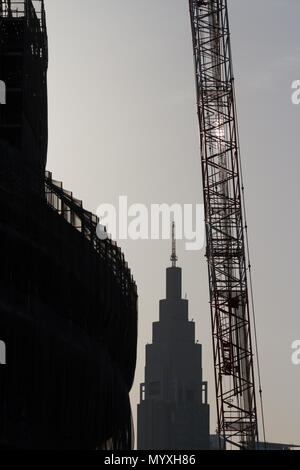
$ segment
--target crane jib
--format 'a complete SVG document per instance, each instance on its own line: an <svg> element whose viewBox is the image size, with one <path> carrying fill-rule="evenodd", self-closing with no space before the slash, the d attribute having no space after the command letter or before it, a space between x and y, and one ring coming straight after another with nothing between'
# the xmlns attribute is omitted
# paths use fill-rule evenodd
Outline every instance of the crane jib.
<svg viewBox="0 0 300 470"><path fill-rule="evenodd" d="M199 122L203 191L206 223L207 253L215 375L219 437L224 447L229 443L240 448L255 449L258 438L257 416L248 288L248 263L245 236L245 217L243 204L242 185L234 83L227 4L227 0L211 0L207 1L189 0L194 54L198 118Z"/></svg>

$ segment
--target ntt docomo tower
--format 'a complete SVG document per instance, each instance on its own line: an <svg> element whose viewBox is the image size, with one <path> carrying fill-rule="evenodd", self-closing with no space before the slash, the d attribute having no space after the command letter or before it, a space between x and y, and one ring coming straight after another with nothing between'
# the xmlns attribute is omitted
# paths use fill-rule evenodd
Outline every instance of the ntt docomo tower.
<svg viewBox="0 0 300 470"><path fill-rule="evenodd" d="M140 403L138 407L138 427L137 446L139 450L160 449L209 449L209 406L207 400L207 382L203 382L202 365L202 345L195 342L195 323L188 318L188 300L182 297L182 269L177 266L177 261L175 241L175 227L173 223L173 235L171 260L172 264L166 271L166 298L159 302L159 321L153 323L153 343L146 346L145 382L140 385Z"/></svg>

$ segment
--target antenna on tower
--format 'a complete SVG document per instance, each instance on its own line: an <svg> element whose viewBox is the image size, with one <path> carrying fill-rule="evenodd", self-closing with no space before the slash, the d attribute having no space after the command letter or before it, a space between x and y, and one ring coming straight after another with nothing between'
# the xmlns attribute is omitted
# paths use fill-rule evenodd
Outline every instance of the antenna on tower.
<svg viewBox="0 0 300 470"><path fill-rule="evenodd" d="M172 225L172 253L170 259L172 263L172 267L176 267L176 263L178 259L176 253L176 245L175 228L175 223L173 220Z"/></svg>

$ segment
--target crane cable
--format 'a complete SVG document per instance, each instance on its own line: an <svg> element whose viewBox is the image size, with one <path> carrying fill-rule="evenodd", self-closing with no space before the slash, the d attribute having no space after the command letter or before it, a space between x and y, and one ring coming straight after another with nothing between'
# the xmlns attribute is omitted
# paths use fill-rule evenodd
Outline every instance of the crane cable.
<svg viewBox="0 0 300 470"><path fill-rule="evenodd" d="M261 377L260 366L259 353L257 333L256 322L256 318L254 302L253 286L251 265L250 258L249 239L248 232L248 228L246 220L245 204L244 189L243 182L242 187L244 214L245 228L246 240L248 263L249 279L250 289L252 317L253 317L253 323L255 342L256 359L259 384L260 405L261 411L263 432L264 446L266 450L266 437L265 424L264 413L262 384Z"/></svg>
<svg viewBox="0 0 300 470"><path fill-rule="evenodd" d="M246 245L248 262L249 280L250 289L251 305L254 332L255 346L257 370L259 385L260 407L261 411L262 423L264 446L265 450L267 448L266 443L266 435L265 424L264 411L263 396L260 366L259 353L257 332L256 323L256 317L254 301L253 286L252 274L250 258L250 252L249 241L248 228L246 214L246 207L244 190L243 173L241 161L240 143L239 132L238 127L236 126L238 150L238 157L240 169L240 173L242 194L242 201L244 216L244 229L246 237ZM235 90L233 86L234 99L233 102L236 103ZM230 52L231 55L231 49Z"/></svg>

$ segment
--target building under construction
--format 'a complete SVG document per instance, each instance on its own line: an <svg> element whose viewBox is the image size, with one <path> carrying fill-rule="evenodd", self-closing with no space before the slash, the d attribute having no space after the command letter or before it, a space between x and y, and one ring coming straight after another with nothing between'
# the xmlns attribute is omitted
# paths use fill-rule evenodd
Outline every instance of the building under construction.
<svg viewBox="0 0 300 470"><path fill-rule="evenodd" d="M132 431L129 395L135 371L137 330L137 289L121 251L111 239L101 240L96 236L97 218L83 208L81 203L45 170L47 154L47 69L48 55L44 1L13 1L0 0L0 77L6 84L6 104L0 107L0 337L6 343L6 366L0 366L0 449L127 449L132 447Z"/></svg>

